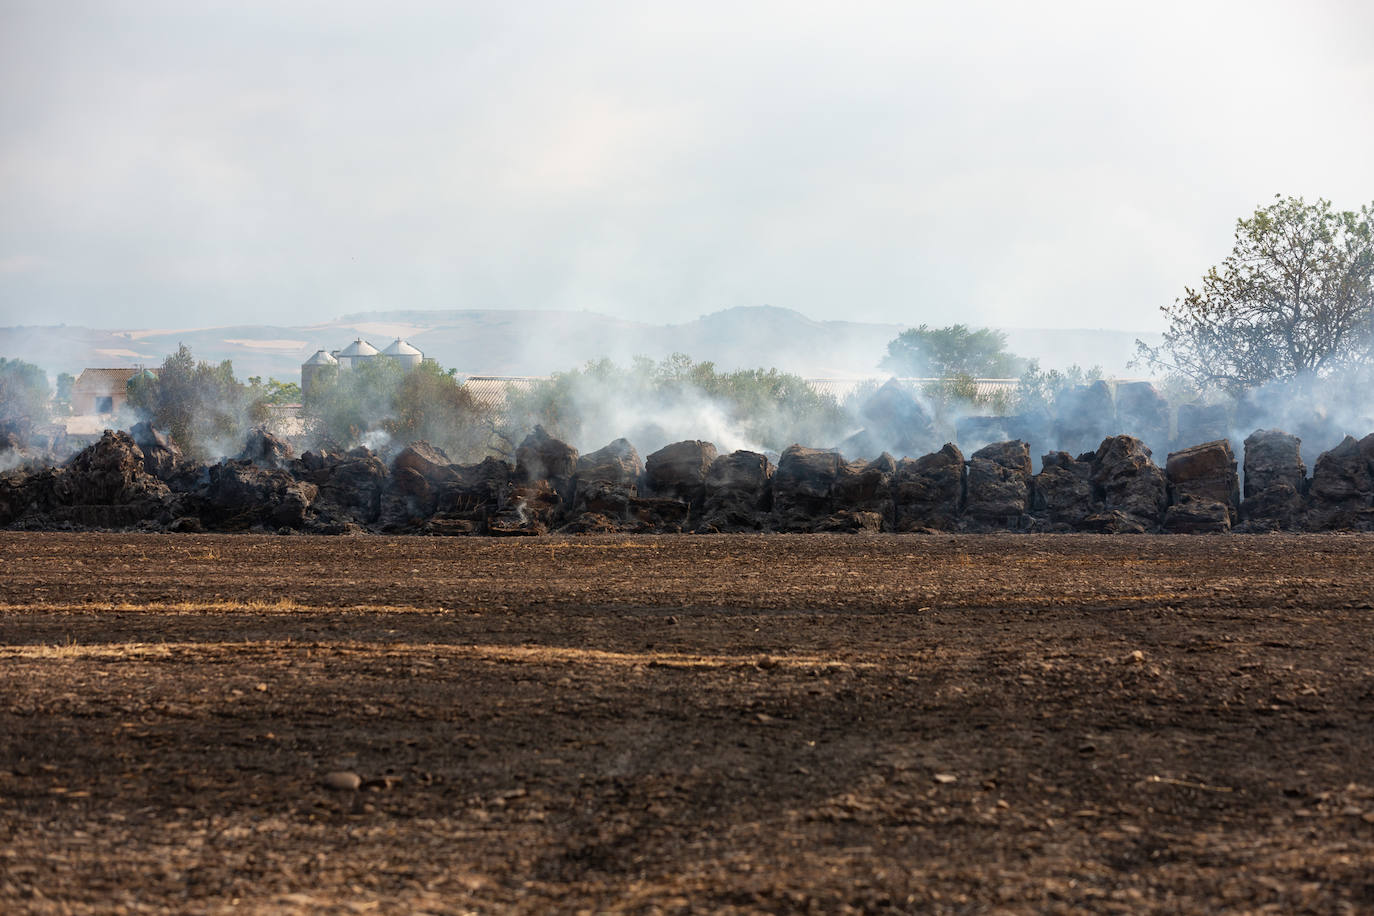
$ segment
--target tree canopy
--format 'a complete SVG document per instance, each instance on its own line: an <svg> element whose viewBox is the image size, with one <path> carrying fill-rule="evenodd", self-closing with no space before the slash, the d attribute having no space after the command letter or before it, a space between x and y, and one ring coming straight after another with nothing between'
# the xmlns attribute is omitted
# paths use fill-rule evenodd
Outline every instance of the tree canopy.
<svg viewBox="0 0 1374 916"><path fill-rule="evenodd" d="M0 434L11 434L26 440L32 426L46 421L49 415L49 403L50 391L46 375L40 367L20 360L13 360L0 357Z"/></svg>
<svg viewBox="0 0 1374 916"><path fill-rule="evenodd" d="M1018 379L1018 383L1012 395L1010 407L1024 413L1049 410L1061 392L1066 389L1096 381L1104 377L1101 366L1095 365L1086 370L1078 364L1073 364L1061 371L1057 369L1042 370L1038 360L1032 359Z"/></svg>
<svg viewBox="0 0 1374 916"><path fill-rule="evenodd" d="M433 362L422 362L419 366L403 373L394 395L391 414L384 424L386 431L398 440L406 442L423 440L442 447L454 460L475 461L486 456L491 440L493 422L489 414L455 378L454 373L445 371Z"/></svg>
<svg viewBox="0 0 1374 916"><path fill-rule="evenodd" d="M55 413L66 414L70 413L71 405L71 394L77 378L68 372L60 372L56 378L56 388L53 400Z"/></svg>
<svg viewBox="0 0 1374 916"><path fill-rule="evenodd" d="M1137 341L1139 357L1155 368L1182 375L1202 389L1220 389L1234 395L1265 383L1308 374L1318 376L1370 360L1374 339L1374 203L1355 211L1337 211L1323 198L1309 205L1301 198L1276 196L1275 202L1236 222L1232 254L1207 272L1198 288L1185 288L1184 296L1161 309L1170 324L1158 348Z"/></svg>
<svg viewBox="0 0 1374 916"><path fill-rule="evenodd" d="M833 398L816 393L801 377L773 369L755 369L721 372L710 362L694 362L689 356L677 353L659 362L639 357L627 368L606 359L590 362L580 369L558 373L523 393L513 395L507 411L506 436L514 442L537 423L558 437L595 448L619 436L628 436L638 447L649 449L682 438L702 436L727 449L750 447L780 450L795 442L831 441L846 432L845 413Z"/></svg>
<svg viewBox="0 0 1374 916"><path fill-rule="evenodd" d="M225 360L217 365L195 360L189 348L182 344L177 352L167 357L155 374L140 374L131 379L128 387L129 403L134 410L155 427L166 431L182 450L196 458L209 458L231 453L241 447L248 430L265 419L266 409L259 392L244 385L235 378L231 361Z"/></svg>
<svg viewBox="0 0 1374 916"><path fill-rule="evenodd" d="M319 445L346 448L364 441L371 434L383 434L402 443L423 440L441 448L454 460L477 461L487 454L493 423L486 410L448 373L430 361L407 371L392 359L379 358L362 361L357 366L313 387L304 404L303 414L311 424L312 437Z"/></svg>
<svg viewBox="0 0 1374 916"><path fill-rule="evenodd" d="M888 344L888 352L881 362L880 367L900 376L948 379L963 376L971 378L1007 378L1017 376L1025 362L1006 350L1007 342L1005 333L987 328L973 330L963 323L935 329L922 323L919 327L904 331Z"/></svg>
<svg viewBox="0 0 1374 916"><path fill-rule="evenodd" d="M271 405L285 405L300 404L302 396L300 384L294 381L283 382L275 378L270 378L264 383L261 376L253 376L248 379L249 386L264 403Z"/></svg>

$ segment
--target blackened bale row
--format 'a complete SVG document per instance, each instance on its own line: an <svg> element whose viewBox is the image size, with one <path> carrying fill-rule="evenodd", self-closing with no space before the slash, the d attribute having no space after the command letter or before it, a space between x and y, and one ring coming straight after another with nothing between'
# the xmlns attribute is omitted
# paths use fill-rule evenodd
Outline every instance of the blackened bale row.
<svg viewBox="0 0 1374 916"><path fill-rule="evenodd" d="M275 530L335 534L372 532L453 535L529 536L546 533L673 532L1083 531L1108 533L1374 529L1374 435L1345 441L1319 456L1309 477L1296 436L1260 429L1245 440L1243 469L1224 438L1171 452L1161 468L1138 437L1110 435L1093 452L1046 454L1035 474L1028 445L1020 440L993 443L965 457L953 443L920 458L847 461L837 451L791 446L774 462L764 454L743 450L721 456L711 442L684 440L642 459L624 438L586 455L538 428L518 446L513 463L491 458L470 466L451 463L442 451L422 442L410 444L388 463L367 449L296 456L271 434L256 432L238 458L208 465L186 461L166 438L143 423L128 432L109 432L62 467L0 475L0 527L31 528L65 527L191 531Z"/></svg>

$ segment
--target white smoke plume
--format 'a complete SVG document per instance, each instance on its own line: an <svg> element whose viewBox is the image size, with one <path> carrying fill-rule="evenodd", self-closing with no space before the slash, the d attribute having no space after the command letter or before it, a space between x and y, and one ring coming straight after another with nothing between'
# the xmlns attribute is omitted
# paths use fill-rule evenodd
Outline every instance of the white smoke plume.
<svg viewBox="0 0 1374 916"><path fill-rule="evenodd" d="M695 364L685 357L675 356L656 364L648 360L638 360L628 370L603 359L574 371L558 374L512 401L507 420L513 441L537 424L586 453L618 438L627 438L644 457L673 442L691 439L711 440L722 453L741 449L777 453L792 443L833 445L847 433L852 423L834 399L819 395L800 378L767 369L718 374L710 364Z"/></svg>

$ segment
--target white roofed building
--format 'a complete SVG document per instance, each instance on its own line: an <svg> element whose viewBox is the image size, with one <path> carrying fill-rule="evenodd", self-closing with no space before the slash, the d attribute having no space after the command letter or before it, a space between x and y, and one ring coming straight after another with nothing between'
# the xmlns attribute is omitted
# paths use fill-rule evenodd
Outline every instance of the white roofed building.
<svg viewBox="0 0 1374 916"><path fill-rule="evenodd" d="M324 350L319 350L301 366L301 392L303 398L308 397L312 390L322 384L329 384L337 375L339 368L339 360L328 352Z"/></svg>
<svg viewBox="0 0 1374 916"><path fill-rule="evenodd" d="M349 371L358 367L363 362L379 355L379 351L369 342L361 338L356 338L354 341L341 350L332 351L330 355L337 360L340 371Z"/></svg>
<svg viewBox="0 0 1374 916"><path fill-rule="evenodd" d="M419 367L424 359L423 354L420 350L401 338L397 338L393 343L381 351L380 355L393 359L403 368L408 370Z"/></svg>
<svg viewBox="0 0 1374 916"><path fill-rule="evenodd" d="M359 337L342 349L330 351L320 350L301 365L301 382L302 396L307 397L311 391L340 373L356 370L371 361L384 358L393 360L405 372L417 368L426 361L423 352L405 340L397 338L384 350L379 350L367 340Z"/></svg>

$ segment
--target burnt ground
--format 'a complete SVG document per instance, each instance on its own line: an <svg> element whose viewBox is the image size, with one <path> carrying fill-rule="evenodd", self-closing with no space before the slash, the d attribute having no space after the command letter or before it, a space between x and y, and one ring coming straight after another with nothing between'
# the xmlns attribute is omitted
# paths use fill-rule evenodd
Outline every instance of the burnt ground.
<svg viewBox="0 0 1374 916"><path fill-rule="evenodd" d="M1123 911L1371 911L1374 898L1374 537L1347 535L1180 537L1010 536L710 536L514 540L5 533L0 539L0 904L4 913L233 912ZM360 791L327 789L322 776L341 769L361 776Z"/></svg>

